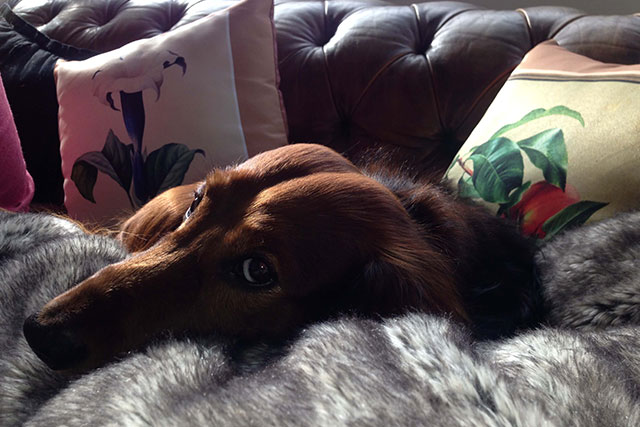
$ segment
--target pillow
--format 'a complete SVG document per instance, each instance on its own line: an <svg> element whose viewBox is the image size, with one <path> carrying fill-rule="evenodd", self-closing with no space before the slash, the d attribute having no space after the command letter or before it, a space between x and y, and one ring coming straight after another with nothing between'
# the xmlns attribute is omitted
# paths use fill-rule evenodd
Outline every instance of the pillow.
<svg viewBox="0 0 640 427"><path fill-rule="evenodd" d="M13 13L8 4L1 4L0 9L0 69L7 97L12 110L27 166L35 183L34 203L60 207L63 203L62 178L59 148L56 93L53 72L56 61L60 58L73 59L86 59L96 53L90 51L76 48L51 40L17 15Z"/></svg>
<svg viewBox="0 0 640 427"><path fill-rule="evenodd" d="M278 84L274 29L272 19L273 5L271 0L244 0L228 8L153 38L135 41L118 49L81 61L58 61L55 70L66 210L74 218L90 222L107 223L129 214L156 195L169 188L203 179L212 168L242 161L253 155L285 144L287 140L285 121Z"/></svg>
<svg viewBox="0 0 640 427"><path fill-rule="evenodd" d="M535 46L511 75L477 126L457 154L445 176L445 181L456 189L460 196L478 200L499 215L516 221L524 234L546 240L565 229L640 206L640 85L640 65L620 65L603 63L568 51L551 41Z"/></svg>
<svg viewBox="0 0 640 427"><path fill-rule="evenodd" d="M34 184L32 178L27 171L21 148L19 139L12 115L1 79L0 80L0 193L0 208L15 211L27 211L33 196L34 190Z"/></svg>

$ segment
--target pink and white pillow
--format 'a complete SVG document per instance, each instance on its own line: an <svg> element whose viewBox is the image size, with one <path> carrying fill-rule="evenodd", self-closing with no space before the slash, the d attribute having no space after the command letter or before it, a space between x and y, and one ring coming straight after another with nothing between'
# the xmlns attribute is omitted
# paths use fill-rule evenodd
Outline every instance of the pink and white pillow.
<svg viewBox="0 0 640 427"><path fill-rule="evenodd" d="M58 61L55 72L59 111L59 124L66 209L73 218L106 224L128 214L157 194L171 187L203 179L212 168L240 162L257 153L287 144L285 117L279 90L271 0L244 0L232 6L172 31L149 39L138 40L120 48L82 61Z"/></svg>

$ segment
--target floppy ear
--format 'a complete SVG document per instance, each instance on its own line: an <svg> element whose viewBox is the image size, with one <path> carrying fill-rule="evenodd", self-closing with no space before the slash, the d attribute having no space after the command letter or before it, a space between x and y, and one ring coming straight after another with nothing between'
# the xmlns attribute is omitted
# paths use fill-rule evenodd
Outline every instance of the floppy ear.
<svg viewBox="0 0 640 427"><path fill-rule="evenodd" d="M390 315L412 310L450 315L455 320L467 322L468 316L457 287L451 261L419 239L415 239L409 244L405 241L385 248L365 264L359 277L350 292L354 292L353 299L360 312L373 314Z"/></svg>
<svg viewBox="0 0 640 427"><path fill-rule="evenodd" d="M133 215L121 224L117 237L131 253L145 250L152 246L165 235L174 230L182 223L185 213L193 201L194 192L201 183L195 183L172 188L160 194L148 202Z"/></svg>

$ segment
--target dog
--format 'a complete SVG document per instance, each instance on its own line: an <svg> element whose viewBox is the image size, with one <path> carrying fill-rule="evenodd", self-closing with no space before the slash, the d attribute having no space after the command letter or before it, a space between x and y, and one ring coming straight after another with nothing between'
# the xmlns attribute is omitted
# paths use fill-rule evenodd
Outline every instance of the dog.
<svg viewBox="0 0 640 427"><path fill-rule="evenodd" d="M172 189L147 204L123 224L119 237L133 255L123 261L108 266L52 300L24 321L24 334L33 351L53 369L86 369L98 366L124 352L139 348L158 334L205 334L213 332L239 337L280 339L294 334L304 326L343 313L369 317L388 316L415 311L440 314L470 326L477 338L496 338L538 323L542 301L535 279L532 243L519 235L516 229L478 207L458 199L438 184L425 182L373 164L359 168L332 149L316 144L293 144L258 155L236 166L212 171L203 182Z"/></svg>

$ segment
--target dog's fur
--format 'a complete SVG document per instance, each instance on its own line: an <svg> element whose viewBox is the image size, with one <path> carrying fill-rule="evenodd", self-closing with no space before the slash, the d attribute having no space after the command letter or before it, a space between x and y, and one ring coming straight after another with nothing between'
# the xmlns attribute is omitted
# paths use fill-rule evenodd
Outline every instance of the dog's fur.
<svg viewBox="0 0 640 427"><path fill-rule="evenodd" d="M409 425L458 426L476 425L601 426L640 425L640 305L636 299L616 298L621 292L635 298L640 292L640 267L637 256L617 259L602 254L639 254L640 240L633 237L640 227L640 214L629 214L568 233L543 247L539 258L545 302L554 326L522 333L508 340L475 342L467 330L452 321L427 314L412 314L384 320L345 318L309 326L282 356L253 372L241 374L245 358L261 358L256 348L231 361L228 340L217 338L163 341L78 378L52 371L31 352L21 334L21 320L36 307L104 265L124 258L125 254L117 242L102 237L86 235L72 225L53 217L0 213L0 294L3 305L0 315L0 425L258 425L262 426Z"/></svg>
<svg viewBox="0 0 640 427"><path fill-rule="evenodd" d="M416 181L395 170L390 172L370 164L364 171L327 147L310 144L296 144L263 153L235 167L213 171L202 184L175 189L150 202L125 223L121 236L127 248L139 252L125 261L107 267L49 303L25 323L25 335L36 352L55 369L95 367L121 352L137 348L162 331L198 333L218 332L233 336L283 338L291 335L305 325L342 313L376 317L409 312L444 313L470 326L477 337L505 336L537 322L539 299L533 276L533 247L512 228L479 207L460 201L436 184ZM259 288L242 277L244 261L259 260L263 269L275 271L273 283ZM182 220L190 204L190 218Z"/></svg>

